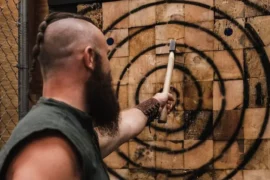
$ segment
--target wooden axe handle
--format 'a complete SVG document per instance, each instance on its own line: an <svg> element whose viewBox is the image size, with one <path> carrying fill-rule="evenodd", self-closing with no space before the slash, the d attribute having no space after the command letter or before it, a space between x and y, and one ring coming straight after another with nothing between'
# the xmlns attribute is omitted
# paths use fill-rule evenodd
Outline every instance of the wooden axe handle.
<svg viewBox="0 0 270 180"><path fill-rule="evenodd" d="M164 86L163 89L163 93L169 93L171 81L173 71L174 67L174 59L175 61L174 51L171 51L169 55L169 59L167 69L165 80ZM167 109L166 104L161 113L161 115L158 122L161 123L166 123L167 121Z"/></svg>

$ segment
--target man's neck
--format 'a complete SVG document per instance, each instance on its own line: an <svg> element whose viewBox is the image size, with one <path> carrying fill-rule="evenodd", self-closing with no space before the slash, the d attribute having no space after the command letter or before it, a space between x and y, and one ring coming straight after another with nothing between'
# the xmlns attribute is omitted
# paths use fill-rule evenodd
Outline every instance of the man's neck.
<svg viewBox="0 0 270 180"><path fill-rule="evenodd" d="M50 81L44 83L43 86L43 97L47 98L51 98L65 103L70 105L82 111L86 111L85 102L84 93L85 95L84 88L80 85L75 85L79 83L75 83L75 84L64 82L63 80L59 81L50 80Z"/></svg>

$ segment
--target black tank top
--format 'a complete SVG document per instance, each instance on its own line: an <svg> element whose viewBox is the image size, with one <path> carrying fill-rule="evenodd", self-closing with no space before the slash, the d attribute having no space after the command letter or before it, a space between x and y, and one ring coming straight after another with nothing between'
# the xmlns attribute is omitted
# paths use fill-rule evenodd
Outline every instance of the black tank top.
<svg viewBox="0 0 270 180"><path fill-rule="evenodd" d="M0 155L0 179L4 178L9 164L21 148L23 146L31 139L47 131L53 131L61 133L72 144L76 151L80 165L81 180L108 180L109 178L101 156L96 132L94 130L91 119L87 114L64 103L51 99L41 98L37 104L32 109L18 124L14 130L10 138L6 144L1 150Z"/></svg>

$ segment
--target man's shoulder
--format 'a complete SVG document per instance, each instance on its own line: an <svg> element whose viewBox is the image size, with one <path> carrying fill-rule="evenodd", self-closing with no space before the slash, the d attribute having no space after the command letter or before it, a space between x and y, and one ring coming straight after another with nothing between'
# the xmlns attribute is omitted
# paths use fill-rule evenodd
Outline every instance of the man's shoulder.
<svg viewBox="0 0 270 180"><path fill-rule="evenodd" d="M79 169L79 165L77 161L77 156L73 147L65 137L58 133L50 132L41 135L35 138L22 148L21 150L13 160L9 167L7 176L17 175L19 178L23 177L27 178L33 175L38 179L46 176L52 172L54 176L51 179L56 179L62 177L62 179L69 176L74 177L78 177L79 173L74 170ZM65 168L60 167L65 163ZM21 167L18 169L15 167ZM39 155L42 154L42 156Z"/></svg>
<svg viewBox="0 0 270 180"><path fill-rule="evenodd" d="M39 127L51 125L57 127L56 125L58 124L60 125L63 121L67 121L68 120L68 116L58 108L57 107L53 107L41 104L37 104L39 105L36 105L19 121L15 129L19 129L23 127Z"/></svg>
<svg viewBox="0 0 270 180"><path fill-rule="evenodd" d="M50 106L43 104L38 104L32 107L32 108L22 120L28 120L33 118L38 119L47 119L48 117L52 118L54 117L58 118L60 117L64 117L64 114L62 110L61 112L61 109L55 106Z"/></svg>
<svg viewBox="0 0 270 180"><path fill-rule="evenodd" d="M60 111L59 109L48 106L40 105L35 105L29 112L26 116L19 121L14 130L10 138L10 140L14 140L14 142L16 142L33 134L40 133L38 132L49 130L60 131L58 132L64 133L64 131L72 131L68 129L70 128L74 129L66 119L65 114Z"/></svg>

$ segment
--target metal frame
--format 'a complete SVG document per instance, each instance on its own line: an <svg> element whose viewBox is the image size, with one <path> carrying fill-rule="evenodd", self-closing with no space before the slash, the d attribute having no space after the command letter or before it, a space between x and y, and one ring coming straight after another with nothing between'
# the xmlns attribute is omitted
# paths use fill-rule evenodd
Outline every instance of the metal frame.
<svg viewBox="0 0 270 180"><path fill-rule="evenodd" d="M19 76L18 81L18 87L19 95L18 99L19 105L19 119L21 119L26 115L29 110L28 91L29 93L29 75L28 71L29 67L28 62L29 55L28 46L28 6L28 0L20 0L19 7L19 33L18 31L19 39L19 54L18 67L19 71L18 76Z"/></svg>

